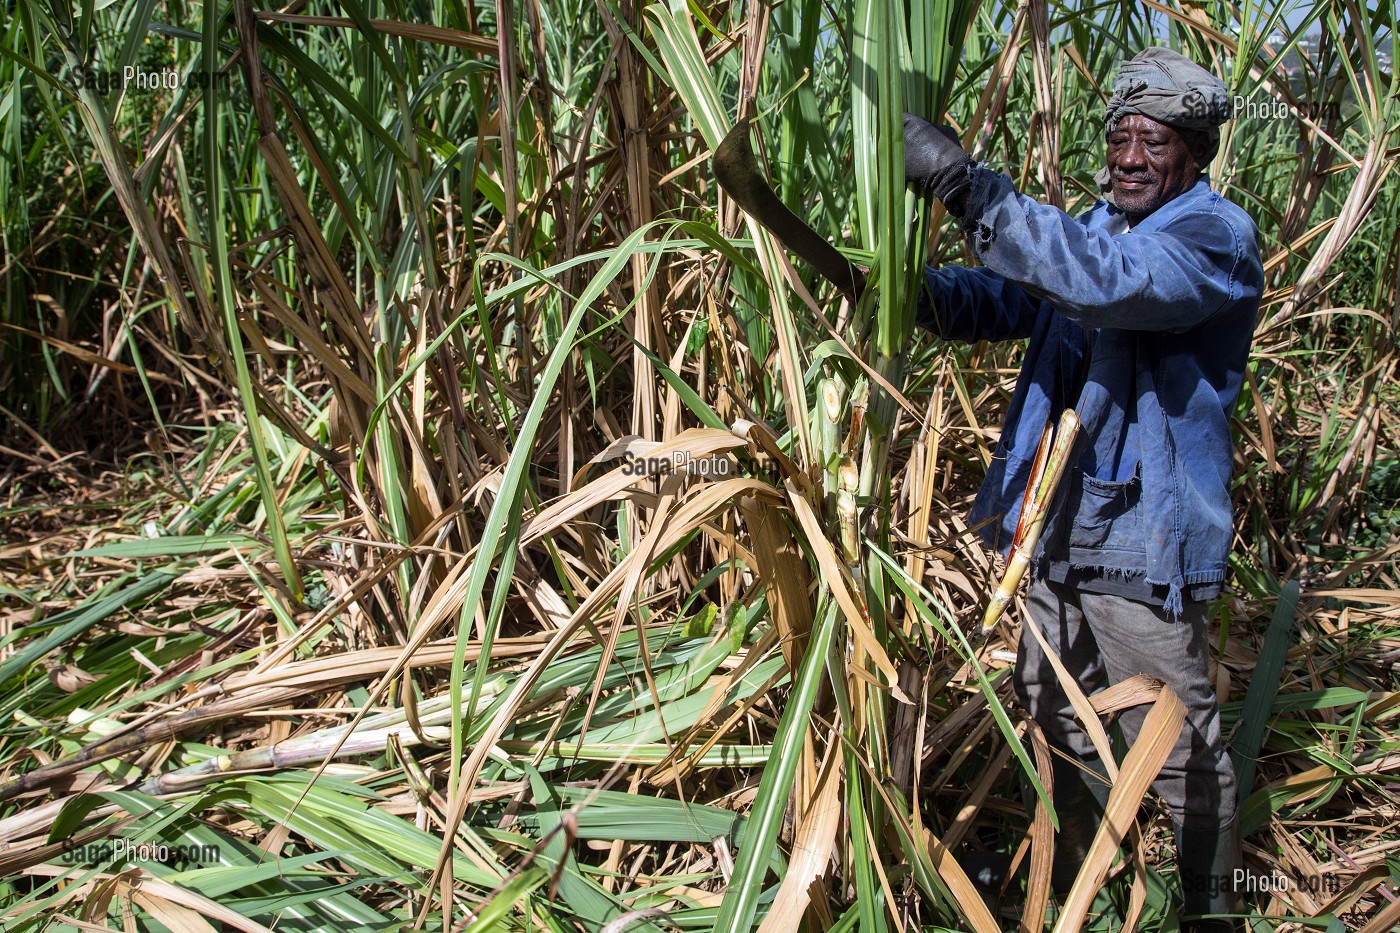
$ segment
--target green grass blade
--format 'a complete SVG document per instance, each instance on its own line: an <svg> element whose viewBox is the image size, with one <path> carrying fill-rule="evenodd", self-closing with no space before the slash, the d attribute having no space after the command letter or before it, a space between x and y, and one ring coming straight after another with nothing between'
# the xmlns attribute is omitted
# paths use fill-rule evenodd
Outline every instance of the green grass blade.
<svg viewBox="0 0 1400 933"><path fill-rule="evenodd" d="M812 708L825 666L827 651L837 632L839 615L833 608L814 627L804 656L775 735L772 757L764 768L749 820L745 841L739 852L716 922L715 933L747 933L753 926L765 877L792 790L802 742L808 728Z"/></svg>
<svg viewBox="0 0 1400 933"><path fill-rule="evenodd" d="M1300 587L1296 580L1291 580L1280 588L1277 605L1266 635L1263 649L1256 664L1244 704L1241 726L1232 743L1231 754L1236 770L1238 790L1242 797L1248 795L1253 783L1257 759L1272 717L1271 713L1278 690L1286 656L1291 642Z"/></svg>
<svg viewBox="0 0 1400 933"><path fill-rule="evenodd" d="M178 575L164 570L142 576L132 584L92 599L78 607L45 620L42 625L53 627L45 636L30 639L0 663L0 686L4 684L53 650L74 640L83 632L110 617L132 603L154 596L175 580Z"/></svg>

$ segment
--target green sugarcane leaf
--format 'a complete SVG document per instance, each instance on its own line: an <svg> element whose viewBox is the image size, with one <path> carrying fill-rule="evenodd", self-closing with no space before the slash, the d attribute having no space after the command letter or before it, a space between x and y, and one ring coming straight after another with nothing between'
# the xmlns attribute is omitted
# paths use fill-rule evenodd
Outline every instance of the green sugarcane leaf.
<svg viewBox="0 0 1400 933"><path fill-rule="evenodd" d="M1252 787L1257 760L1269 725L1287 652L1291 642L1300 587L1295 579L1280 587L1277 604L1246 696L1240 728L1230 746L1240 792L1247 794Z"/></svg>
<svg viewBox="0 0 1400 933"><path fill-rule="evenodd" d="M464 929L470 933L486 933L493 930L502 929L501 925L507 916L550 878L545 869L530 867L515 875L482 905L474 911L474 916Z"/></svg>
<svg viewBox="0 0 1400 933"><path fill-rule="evenodd" d="M45 636L29 640L0 663L0 685L5 683L56 648L77 638L79 634L112 616L132 603L154 596L180 576L173 572L159 571L138 578L129 585L121 586L128 581L118 578L106 593L93 598L78 607L36 624L33 628L42 627L50 629ZM30 626L11 634L12 638L20 633L33 634Z"/></svg>
<svg viewBox="0 0 1400 933"><path fill-rule="evenodd" d="M716 920L715 933L748 933L754 922L763 885L793 785L802 741L806 733L828 651L839 627L839 616L834 605L814 626L791 693L779 723L773 746L773 755L763 770L758 791L749 817L748 828Z"/></svg>
<svg viewBox="0 0 1400 933"><path fill-rule="evenodd" d="M217 534L213 535L172 535L115 542L69 552L66 557L145 558L186 556L195 554L218 553L237 547L264 546L248 535L240 534Z"/></svg>

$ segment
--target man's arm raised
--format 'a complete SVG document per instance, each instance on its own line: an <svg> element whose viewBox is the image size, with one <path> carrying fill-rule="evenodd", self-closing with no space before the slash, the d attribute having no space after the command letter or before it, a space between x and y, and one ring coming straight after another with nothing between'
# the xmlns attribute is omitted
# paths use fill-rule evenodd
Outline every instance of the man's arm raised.
<svg viewBox="0 0 1400 933"><path fill-rule="evenodd" d="M1233 221L1225 215L1234 208L1217 197L1209 199L1188 193L1199 204L1175 215L1166 229L1135 230L1115 236L1106 230L1087 227L1064 212L1017 193L1008 177L983 169L975 170L965 206L964 229L984 265L1033 294L1051 302L1059 312L1087 328L1182 332L1202 323L1233 301L1257 294L1262 285L1257 243L1252 224L1242 212Z"/></svg>

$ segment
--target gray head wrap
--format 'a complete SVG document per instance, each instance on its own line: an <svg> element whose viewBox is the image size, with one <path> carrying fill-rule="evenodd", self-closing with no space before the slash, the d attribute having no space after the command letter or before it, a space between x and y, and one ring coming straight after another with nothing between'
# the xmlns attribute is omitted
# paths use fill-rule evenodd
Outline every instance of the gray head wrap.
<svg viewBox="0 0 1400 933"><path fill-rule="evenodd" d="M1181 54L1162 47L1150 47L1122 63L1104 114L1105 134L1113 133L1122 117L1139 114L1169 126L1205 133L1209 147L1208 160L1214 157L1219 145L1219 125L1232 117L1232 106L1228 90L1222 81ZM1096 177L1105 192L1109 189L1107 168Z"/></svg>
<svg viewBox="0 0 1400 933"><path fill-rule="evenodd" d="M1221 80L1182 55L1167 48L1150 47L1123 63L1104 114L1105 132L1112 133L1123 116L1141 114L1161 123L1183 129L1209 132L1218 137L1217 127L1232 116L1232 107L1228 91Z"/></svg>

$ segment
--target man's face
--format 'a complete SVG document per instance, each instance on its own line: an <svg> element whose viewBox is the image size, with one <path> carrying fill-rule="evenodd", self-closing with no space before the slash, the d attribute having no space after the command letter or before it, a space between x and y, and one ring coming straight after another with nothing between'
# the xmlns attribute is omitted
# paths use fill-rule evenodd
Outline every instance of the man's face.
<svg viewBox="0 0 1400 933"><path fill-rule="evenodd" d="M1202 134L1181 131L1139 114L1132 114L1121 119L1113 132L1107 136L1107 160L1114 204L1126 214L1130 223L1136 223L1191 187L1206 163L1206 143Z"/></svg>

